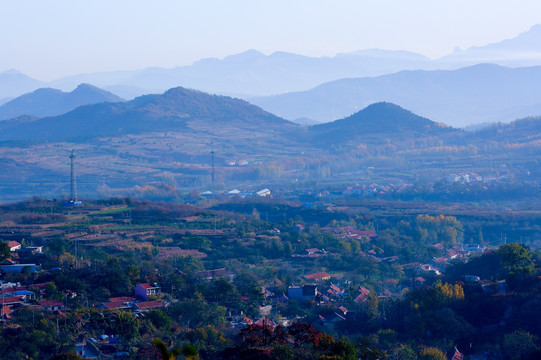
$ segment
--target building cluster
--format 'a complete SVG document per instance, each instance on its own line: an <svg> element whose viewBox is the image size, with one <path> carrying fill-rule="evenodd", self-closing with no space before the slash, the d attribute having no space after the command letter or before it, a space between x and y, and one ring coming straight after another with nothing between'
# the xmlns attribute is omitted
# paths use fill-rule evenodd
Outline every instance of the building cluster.
<svg viewBox="0 0 541 360"><path fill-rule="evenodd" d="M450 174L446 179L450 182L459 182L464 183L477 182L481 182L483 181L483 177L476 173L472 172L463 172L465 173L454 174Z"/></svg>
<svg viewBox="0 0 541 360"><path fill-rule="evenodd" d="M39 255L43 254L43 246L29 246L23 247L18 241L10 241L7 243L11 253L11 258L4 259L0 264L0 274L15 273L19 273L23 272L34 273L41 270L41 264L29 263L27 259L34 259L35 255Z"/></svg>
<svg viewBox="0 0 541 360"><path fill-rule="evenodd" d="M243 198L255 196L256 197L264 197L271 196L271 191L266 188L253 192L247 191L242 191L237 189L233 189L229 191L221 191L219 192L205 191L200 194L205 197L228 196L238 196Z"/></svg>

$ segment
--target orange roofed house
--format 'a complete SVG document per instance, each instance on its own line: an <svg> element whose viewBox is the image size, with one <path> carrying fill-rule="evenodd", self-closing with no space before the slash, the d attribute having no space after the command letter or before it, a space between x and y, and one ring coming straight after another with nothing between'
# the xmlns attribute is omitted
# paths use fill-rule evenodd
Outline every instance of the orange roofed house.
<svg viewBox="0 0 541 360"><path fill-rule="evenodd" d="M329 280L331 277L331 275L325 272L320 272L316 273L307 275L304 276L305 280L310 281L322 281Z"/></svg>

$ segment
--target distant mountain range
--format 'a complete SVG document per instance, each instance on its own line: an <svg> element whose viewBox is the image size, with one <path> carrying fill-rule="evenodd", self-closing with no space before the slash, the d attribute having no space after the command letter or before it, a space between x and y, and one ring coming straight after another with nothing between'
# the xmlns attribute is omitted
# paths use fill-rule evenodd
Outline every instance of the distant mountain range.
<svg viewBox="0 0 541 360"><path fill-rule="evenodd" d="M46 82L42 82L27 76L16 70L13 69L0 72L0 99L6 98L10 99L18 96L35 90L41 87L47 86Z"/></svg>
<svg viewBox="0 0 541 360"><path fill-rule="evenodd" d="M452 135L458 135L466 141L487 140L492 135L502 137L502 131L509 131L506 137L531 139L541 133L539 117L517 121L509 125L498 124L485 127L478 131L466 132L422 117L395 104L387 102L374 103L348 117L331 122L306 127L285 120L243 100L177 87L158 95L146 95L127 102L110 102L81 106L62 115L39 118L27 115L0 122L0 145L13 142L30 144L71 141L86 144L105 137L124 137L132 134L143 135L158 132L177 132L190 139L205 139L219 146L225 144L270 148L277 144L287 142L294 147L330 148L339 146L343 150L356 147L360 143L377 147L386 142L391 142L397 146L426 138L438 139L446 141L452 139ZM457 80L458 74L449 75ZM80 90L88 87L82 84ZM256 146L256 138L260 139ZM282 150L277 148L271 152Z"/></svg>
<svg viewBox="0 0 541 360"><path fill-rule="evenodd" d="M482 64L456 70L418 71L403 71L398 73L371 78L343 79L321 85L311 90L268 97L253 98L250 101L273 113L288 119L307 118L321 122L327 122L347 116L375 102L385 101L397 104L433 120L457 127L488 122L508 122L518 118L541 114L541 66L518 68L510 68L489 64Z"/></svg>
<svg viewBox="0 0 541 360"><path fill-rule="evenodd" d="M162 92L170 88L180 86L202 90L206 92L241 97L247 99L254 96L265 96L307 90L323 83L345 78L374 77L406 70L416 70L455 69L482 63L491 63L512 67L541 65L541 25L537 25L514 38L480 47L473 47L464 51L458 50L447 56L433 60L412 52L371 49L339 54L332 57L311 57L282 52L265 55L255 50L251 50L221 59L203 59L190 65L168 69L161 68L81 74L65 77L45 84L12 70L0 74L0 98L12 98L42 87L50 87L68 91L81 83L89 83L128 99L144 94Z"/></svg>
<svg viewBox="0 0 541 360"><path fill-rule="evenodd" d="M436 60L442 64L447 64L460 67L483 63L490 63L499 64L504 66L517 67L540 65L541 53L541 23L531 27L529 31L520 34L513 38L479 47L475 46L463 51L457 48L453 53Z"/></svg>
<svg viewBox="0 0 541 360"><path fill-rule="evenodd" d="M48 88L42 88L35 91L18 97L0 106L0 120L4 120L14 118L23 115L31 115L37 117L42 117L60 115L70 111L80 106L105 102L119 102L124 100L109 92L87 84L80 84L77 88L68 93L56 89Z"/></svg>

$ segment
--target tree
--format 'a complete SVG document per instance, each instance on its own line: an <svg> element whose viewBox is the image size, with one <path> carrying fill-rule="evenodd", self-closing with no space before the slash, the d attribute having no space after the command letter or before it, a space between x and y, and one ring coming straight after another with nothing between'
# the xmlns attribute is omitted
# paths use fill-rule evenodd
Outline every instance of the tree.
<svg viewBox="0 0 541 360"><path fill-rule="evenodd" d="M401 344L401 345L393 349L390 355L390 359L393 360L417 360L417 355L415 352L409 345L405 344Z"/></svg>
<svg viewBox="0 0 541 360"><path fill-rule="evenodd" d="M360 338L357 343L357 348L359 351L360 358L364 360L376 360L385 359L388 357L386 351L378 349L377 345L374 340L369 337L364 337Z"/></svg>
<svg viewBox="0 0 541 360"><path fill-rule="evenodd" d="M280 344L273 347L270 353L271 358L277 360L291 360L294 358L294 354L293 350L290 346L282 344Z"/></svg>
<svg viewBox="0 0 541 360"><path fill-rule="evenodd" d="M7 259L10 259L12 255L9 247L7 243L3 241L1 242L0 243L0 261L3 261Z"/></svg>
<svg viewBox="0 0 541 360"><path fill-rule="evenodd" d="M171 328L172 324L172 319L166 314L163 311L155 309L150 311L146 314L146 316L155 327L160 330L167 331Z"/></svg>
<svg viewBox="0 0 541 360"><path fill-rule="evenodd" d="M140 322L135 316L130 313L121 311L117 314L116 323L116 333L122 337L130 342L135 340L139 336Z"/></svg>
<svg viewBox="0 0 541 360"><path fill-rule="evenodd" d="M193 329L207 325L220 325L224 323L226 310L224 307L207 303L200 293L196 293L196 298L179 301L168 307L168 312L171 318L183 325L187 326Z"/></svg>
<svg viewBox="0 0 541 360"><path fill-rule="evenodd" d="M357 359L356 354L356 350L353 344L346 340L338 340L333 343L330 350L329 355L336 356L340 359L345 360L353 360Z"/></svg>
<svg viewBox="0 0 541 360"><path fill-rule="evenodd" d="M423 360L447 360L445 355L440 349L433 347L426 347L420 351L420 359Z"/></svg>
<svg viewBox="0 0 541 360"><path fill-rule="evenodd" d="M532 254L528 247L526 247L517 243L510 243L499 248L498 253L503 269L507 271L510 275L527 274L531 274L534 269L534 263L532 259Z"/></svg>
<svg viewBox="0 0 541 360"><path fill-rule="evenodd" d="M438 304L443 304L451 302L457 300L464 300L464 293L463 287L459 284L452 285L447 283L443 284L439 279L434 286L434 290L436 298Z"/></svg>
<svg viewBox="0 0 541 360"><path fill-rule="evenodd" d="M186 358L188 360L199 360L199 353L197 347L193 346L195 345L188 344L190 345L187 345L182 348L182 353Z"/></svg>
<svg viewBox="0 0 541 360"><path fill-rule="evenodd" d="M512 360L524 358L540 348L537 345L538 337L528 332L522 330L518 330L512 333L504 335L503 343L502 347L505 354Z"/></svg>
<svg viewBox="0 0 541 360"><path fill-rule="evenodd" d="M177 348L171 349L170 351L168 346L161 339L157 338L153 340L153 344L159 351L161 355L161 359L164 360L175 360L180 353L181 353L181 349Z"/></svg>
<svg viewBox="0 0 541 360"><path fill-rule="evenodd" d="M368 295L367 301L365 302L364 307L367 317L372 320L373 319L377 318L379 314L379 301L376 294L375 295L375 291L370 291Z"/></svg>
<svg viewBox="0 0 541 360"><path fill-rule="evenodd" d="M198 349L202 349L208 354L209 352L214 353L222 350L229 344L229 340L225 336L223 332L217 329L213 325L209 325L197 329L188 333L188 338L191 344L197 345Z"/></svg>
<svg viewBox="0 0 541 360"><path fill-rule="evenodd" d="M60 255L62 255L67 250L70 245L70 242L64 238L59 237L49 240L46 246L47 247L47 251L52 255L56 256L57 260Z"/></svg>

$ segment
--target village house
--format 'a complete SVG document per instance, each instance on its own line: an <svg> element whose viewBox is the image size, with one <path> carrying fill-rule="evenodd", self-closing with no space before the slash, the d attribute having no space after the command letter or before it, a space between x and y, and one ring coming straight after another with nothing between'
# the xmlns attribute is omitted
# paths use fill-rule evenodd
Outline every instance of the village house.
<svg viewBox="0 0 541 360"><path fill-rule="evenodd" d="M20 256L25 256L39 254L43 254L43 246L28 246L30 247L21 248L16 251L16 253Z"/></svg>
<svg viewBox="0 0 541 360"><path fill-rule="evenodd" d="M265 188L265 189L260 190L256 192L256 195L262 197L270 196L271 192L269 189Z"/></svg>
<svg viewBox="0 0 541 360"><path fill-rule="evenodd" d="M157 300L155 301L137 302L133 304L135 312L136 311L138 311L145 312L153 309L162 308L166 306L165 302L161 300Z"/></svg>
<svg viewBox="0 0 541 360"><path fill-rule="evenodd" d="M49 300L45 301L41 301L40 304L40 308L47 311L52 311L52 312L60 310L60 311L64 311L65 309L65 305L62 301L56 300Z"/></svg>
<svg viewBox="0 0 541 360"><path fill-rule="evenodd" d="M338 312L334 312L326 316L319 315L319 318L323 325L324 326L329 329L334 330L336 325L337 324L341 322L346 321L346 317Z"/></svg>
<svg viewBox="0 0 541 360"><path fill-rule="evenodd" d="M437 276L441 275L441 272L437 269L432 266L433 265L427 264L422 264L418 267L423 271L429 273L430 273Z"/></svg>
<svg viewBox="0 0 541 360"><path fill-rule="evenodd" d="M277 327L277 324L272 320L265 316L255 322L254 324L259 326L273 330Z"/></svg>
<svg viewBox="0 0 541 360"><path fill-rule="evenodd" d="M142 283L144 284L140 284L135 287L134 292L135 296L144 300L148 299L151 296L156 296L161 294L161 288L156 284Z"/></svg>
<svg viewBox="0 0 541 360"><path fill-rule="evenodd" d="M318 294L317 285L304 285L300 286L288 286L288 298L294 300L298 300L305 301L309 299L315 299Z"/></svg>
<svg viewBox="0 0 541 360"><path fill-rule="evenodd" d="M26 269L32 273L34 273L42 270L40 265L32 264L11 264L9 265L0 265L0 271L4 272L5 273L19 273Z"/></svg>
<svg viewBox="0 0 541 360"><path fill-rule="evenodd" d="M23 296L6 296L2 295L1 297L0 295L0 304L7 305L21 305L25 303L25 300Z"/></svg>
<svg viewBox="0 0 541 360"><path fill-rule="evenodd" d="M462 250L468 253L482 253L487 249L485 248L487 247L476 244L465 244L464 246L463 244Z"/></svg>
<svg viewBox="0 0 541 360"><path fill-rule="evenodd" d="M11 289L7 289L2 291L2 295L1 296L7 297L16 296L20 296L24 298L22 299L26 302L33 300L36 298L36 294L32 291L22 289L22 290Z"/></svg>
<svg viewBox="0 0 541 360"><path fill-rule="evenodd" d="M315 273L307 275L304 276L304 279L308 281L317 281L315 282L325 281L331 279L331 275L325 272L317 272L319 273Z"/></svg>
<svg viewBox="0 0 541 360"><path fill-rule="evenodd" d="M306 252L309 254L307 255L324 254L327 252L323 249L321 249L321 250L317 248L309 248L311 249L306 249Z"/></svg>
<svg viewBox="0 0 541 360"><path fill-rule="evenodd" d="M8 246L11 252L13 252L17 250L21 249L21 244L16 241L9 241L8 244Z"/></svg>
<svg viewBox="0 0 541 360"><path fill-rule="evenodd" d="M326 293L329 297L334 298L342 297L347 296L347 293L342 289L336 285L332 283Z"/></svg>
<svg viewBox="0 0 541 360"><path fill-rule="evenodd" d="M354 300L354 302L358 304L363 303L367 300L368 300L368 296L370 292L370 290L362 286L361 286L359 290L358 289L359 294Z"/></svg>
<svg viewBox="0 0 541 360"><path fill-rule="evenodd" d="M104 302L97 306L98 309L109 310L127 310L131 309L133 304L132 302L120 301L111 301L107 302Z"/></svg>

